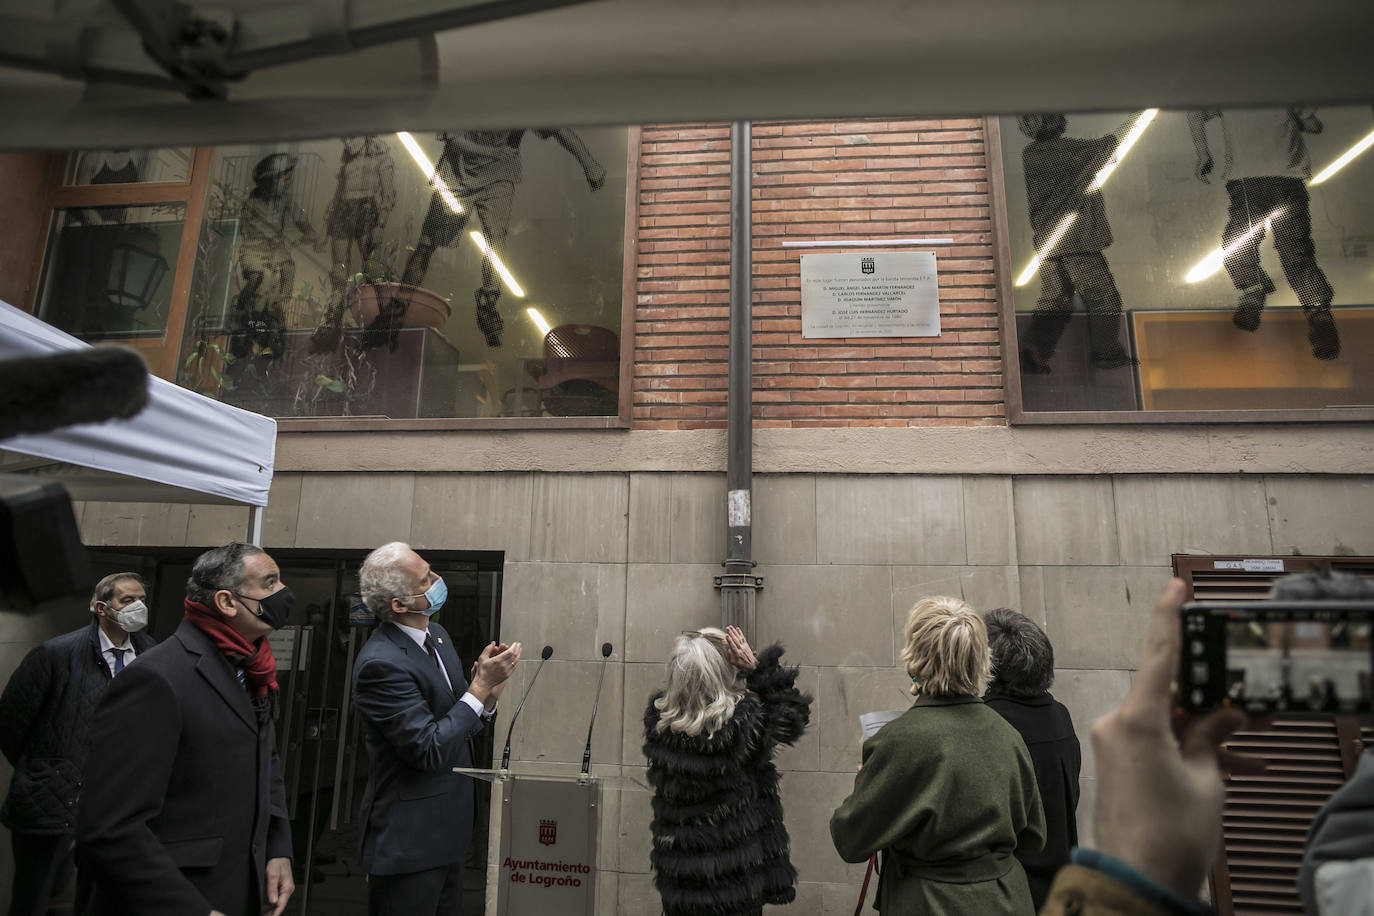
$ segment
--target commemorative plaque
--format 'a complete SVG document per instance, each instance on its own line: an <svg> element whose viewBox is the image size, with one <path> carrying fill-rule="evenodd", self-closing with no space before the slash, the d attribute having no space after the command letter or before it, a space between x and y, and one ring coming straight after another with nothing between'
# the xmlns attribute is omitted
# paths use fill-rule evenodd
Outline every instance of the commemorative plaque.
<svg viewBox="0 0 1374 916"><path fill-rule="evenodd" d="M803 338L935 337L940 335L938 280L935 254L931 252L814 253L801 257L801 297Z"/></svg>

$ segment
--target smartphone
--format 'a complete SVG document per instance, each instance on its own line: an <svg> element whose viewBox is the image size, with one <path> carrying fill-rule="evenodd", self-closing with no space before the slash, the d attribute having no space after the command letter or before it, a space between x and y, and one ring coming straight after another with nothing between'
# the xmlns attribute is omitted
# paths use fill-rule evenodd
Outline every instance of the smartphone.
<svg viewBox="0 0 1374 916"><path fill-rule="evenodd" d="M1233 706L1253 714L1313 715L1358 714L1374 711L1371 694L1374 689L1374 601L1259 601L1251 602L1189 602L1181 611L1182 644L1178 685L1181 707L1192 713Z"/></svg>

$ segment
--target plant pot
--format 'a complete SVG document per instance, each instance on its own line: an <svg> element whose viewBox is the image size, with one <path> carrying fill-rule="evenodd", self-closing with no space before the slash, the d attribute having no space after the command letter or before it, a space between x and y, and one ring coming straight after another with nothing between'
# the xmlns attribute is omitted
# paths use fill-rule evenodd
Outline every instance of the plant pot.
<svg viewBox="0 0 1374 916"><path fill-rule="evenodd" d="M367 284L359 287L351 303L352 312L360 327L366 327L378 316L381 304L397 298L407 305L402 327L427 327L439 329L445 325L451 315L451 308L443 298L429 290L401 283Z"/></svg>

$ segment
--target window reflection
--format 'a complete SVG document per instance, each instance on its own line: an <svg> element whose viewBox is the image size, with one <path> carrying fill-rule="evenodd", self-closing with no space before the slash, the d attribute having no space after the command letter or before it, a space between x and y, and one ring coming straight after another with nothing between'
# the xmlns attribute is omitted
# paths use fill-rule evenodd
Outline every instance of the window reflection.
<svg viewBox="0 0 1374 916"><path fill-rule="evenodd" d="M339 416L386 417L579 416L617 414L628 130L531 129L361 136L287 146L222 148L215 150L183 345L182 383L227 401L281 417Z"/></svg>
<svg viewBox="0 0 1374 916"><path fill-rule="evenodd" d="M1023 408L1027 411L1313 408L1374 403L1374 266L1374 216L1365 204L1374 186L1374 156L1360 156L1374 141L1369 107L1285 108L1080 115L1033 113L1001 120Z"/></svg>
<svg viewBox="0 0 1374 916"><path fill-rule="evenodd" d="M158 182L184 182L188 179L191 156L191 147L153 149L130 149L126 148L82 151L71 156L65 185L71 187Z"/></svg>
<svg viewBox="0 0 1374 916"><path fill-rule="evenodd" d="M87 341L159 337L165 332L185 208L182 204L147 206L57 209L55 225L37 314L45 321Z"/></svg>

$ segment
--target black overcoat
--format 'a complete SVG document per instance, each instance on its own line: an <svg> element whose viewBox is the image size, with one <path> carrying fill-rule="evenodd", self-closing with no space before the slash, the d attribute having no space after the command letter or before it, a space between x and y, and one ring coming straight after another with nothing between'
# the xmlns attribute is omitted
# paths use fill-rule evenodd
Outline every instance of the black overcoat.
<svg viewBox="0 0 1374 916"><path fill-rule="evenodd" d="M291 838L272 724L259 725L244 686L237 681L233 667L206 634L185 620L170 638L136 658L112 683L98 709L92 733L92 747L119 749L90 756L77 809L77 861L96 885L88 916L197 916L217 910L229 916L258 916L265 894L265 861L291 855Z"/></svg>
<svg viewBox="0 0 1374 916"><path fill-rule="evenodd" d="M645 754L649 761L648 778L654 790L651 859L655 881L666 916L755 916L764 904L780 905L793 901L797 874L789 858L789 844L779 792L779 775L772 759L778 745L795 743L808 724L811 699L795 689L796 669L778 665L783 649L776 644L760 653L756 669L747 676L748 691L738 702L731 718L714 734L693 736L668 730L658 731L659 714L652 696L645 714Z"/></svg>

